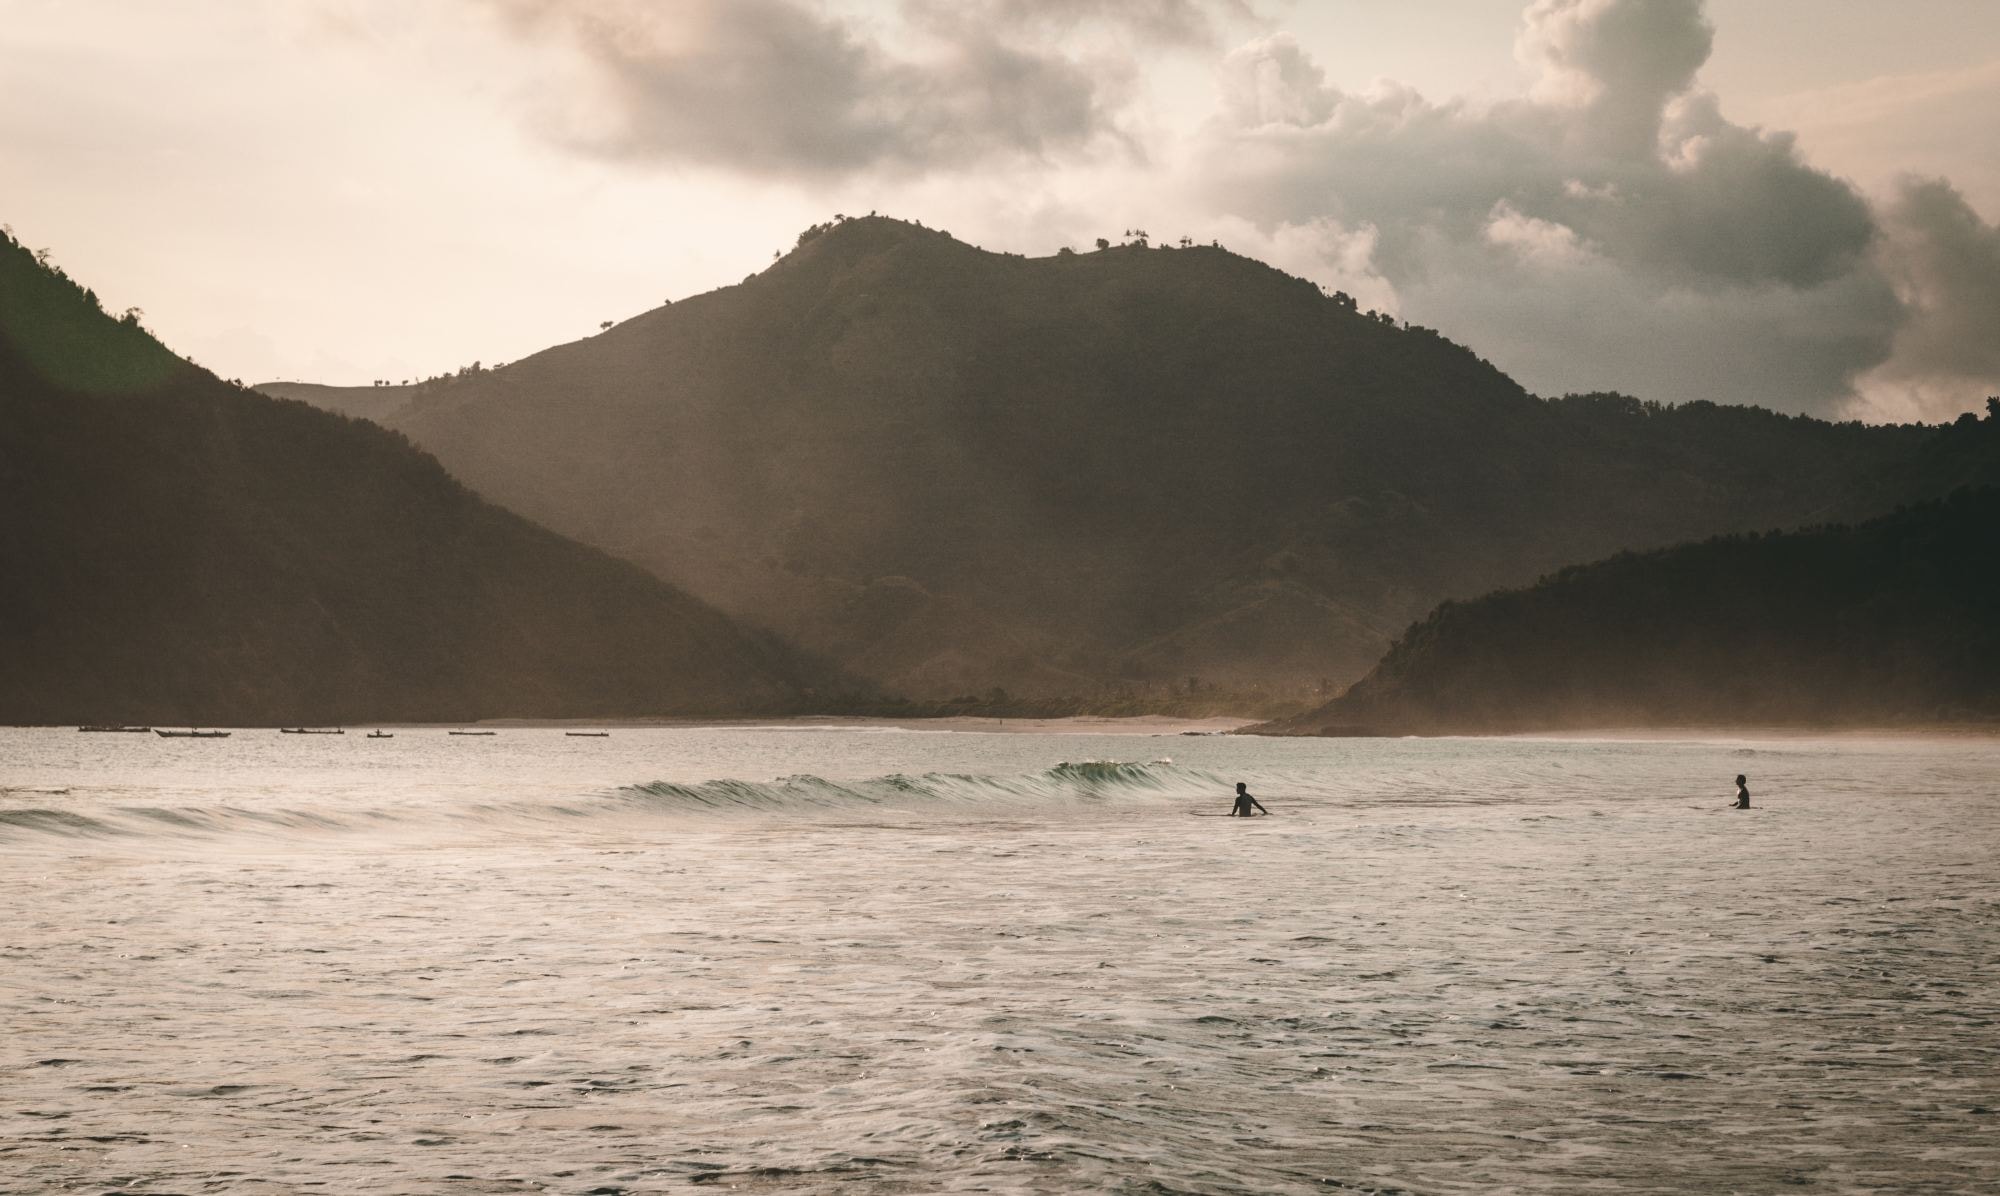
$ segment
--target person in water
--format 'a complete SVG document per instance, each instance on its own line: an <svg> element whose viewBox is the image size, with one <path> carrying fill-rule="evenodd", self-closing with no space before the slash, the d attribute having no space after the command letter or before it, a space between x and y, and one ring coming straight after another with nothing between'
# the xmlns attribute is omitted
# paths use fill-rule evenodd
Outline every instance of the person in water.
<svg viewBox="0 0 2000 1196"><path fill-rule="evenodd" d="M1264 807L1252 796L1248 793L1246 783L1238 782L1236 786L1234 805L1230 816L1251 817L1253 808L1265 815L1269 815L1270 811Z"/></svg>
<svg viewBox="0 0 2000 1196"><path fill-rule="evenodd" d="M1736 800L1732 808L1739 809L1750 809L1750 796L1747 786L1747 779L1745 775L1739 774L1735 779L1738 791L1736 796Z"/></svg>

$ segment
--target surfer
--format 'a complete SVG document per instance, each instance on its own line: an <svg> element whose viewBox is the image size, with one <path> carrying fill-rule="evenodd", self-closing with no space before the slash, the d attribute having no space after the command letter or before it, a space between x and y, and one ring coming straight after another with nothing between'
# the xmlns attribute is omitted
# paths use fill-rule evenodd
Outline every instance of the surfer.
<svg viewBox="0 0 2000 1196"><path fill-rule="evenodd" d="M1265 815L1269 815L1270 811L1264 807L1252 796L1248 793L1246 783L1238 782L1231 816L1242 817L1251 817L1253 808Z"/></svg>
<svg viewBox="0 0 2000 1196"><path fill-rule="evenodd" d="M1747 786L1747 777L1740 773L1735 779L1738 791L1732 808L1739 809L1750 809L1750 796Z"/></svg>

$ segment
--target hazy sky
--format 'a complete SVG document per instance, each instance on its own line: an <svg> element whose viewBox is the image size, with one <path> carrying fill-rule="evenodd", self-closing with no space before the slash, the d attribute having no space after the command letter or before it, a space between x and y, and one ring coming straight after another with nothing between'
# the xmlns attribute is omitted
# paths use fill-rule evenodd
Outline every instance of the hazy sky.
<svg viewBox="0 0 2000 1196"><path fill-rule="evenodd" d="M869 209L920 220L981 245L1038 255L1132 228L1223 243L1447 332L1544 393L1609 388L1672 401L1702 397L1869 418L1952 415L2000 389L2000 3L1988 0L675 0L0 0L0 218L119 308L135 304L170 345L228 376L366 383L510 359L760 269L808 223Z"/></svg>

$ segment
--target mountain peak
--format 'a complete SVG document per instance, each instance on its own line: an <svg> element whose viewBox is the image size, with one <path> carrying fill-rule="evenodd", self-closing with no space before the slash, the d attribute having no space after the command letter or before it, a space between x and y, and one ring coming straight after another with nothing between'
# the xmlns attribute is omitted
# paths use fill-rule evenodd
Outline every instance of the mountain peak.
<svg viewBox="0 0 2000 1196"><path fill-rule="evenodd" d="M828 221L810 226L800 232L788 259L810 252L814 254L833 252L848 254L874 252L900 245L925 242L962 244L943 230L926 228L920 221L908 221L871 214L854 218L840 213Z"/></svg>

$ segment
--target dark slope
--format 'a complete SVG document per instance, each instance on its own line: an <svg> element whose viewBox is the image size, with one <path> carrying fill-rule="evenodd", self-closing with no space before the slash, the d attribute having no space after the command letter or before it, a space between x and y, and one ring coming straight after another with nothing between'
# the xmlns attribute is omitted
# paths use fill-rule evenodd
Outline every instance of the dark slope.
<svg viewBox="0 0 2000 1196"><path fill-rule="evenodd" d="M1834 519L1846 523L1864 519L1900 504L1943 497L1964 488L2000 487L2000 397L1987 399L1985 418L1967 412L1922 440L1912 452L1863 480L1831 514Z"/></svg>
<svg viewBox="0 0 2000 1196"><path fill-rule="evenodd" d="M1427 330L1399 328L1268 267L1216 248L1126 248L1032 260L987 253L922 228L872 217L813 231L793 254L741 285L682 302L509 366L429 383L390 419L479 491L915 695L1006 687L1050 694L1145 678L1298 687L1360 676L1402 626L1444 597L1474 594L1618 550L1819 518L1852 484L1913 452L1920 433L1825 424L1708 404L1668 411L1614 398L1541 402L1471 353Z"/></svg>
<svg viewBox="0 0 2000 1196"><path fill-rule="evenodd" d="M255 389L272 397L299 401L349 417L369 420L388 425L407 407L417 388L410 384L363 387L344 387L292 382L270 382L261 384Z"/></svg>
<svg viewBox="0 0 2000 1196"><path fill-rule="evenodd" d="M1530 588L1442 606L1406 632L1372 673L1328 706L1261 731L1297 734L1475 733L1625 726L1778 724L1889 725L2000 718L2000 489L1968 490L1859 525L1727 538L1566 569Z"/></svg>
<svg viewBox="0 0 2000 1196"><path fill-rule="evenodd" d="M0 723L107 721L246 723L764 711L794 707L807 678L795 656L637 568L566 540L477 498L396 432L234 388L171 354L135 323L105 317L92 297L9 239L0 242L0 598Z"/></svg>

